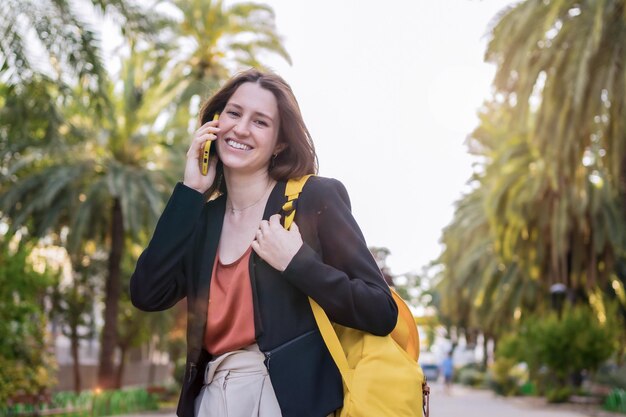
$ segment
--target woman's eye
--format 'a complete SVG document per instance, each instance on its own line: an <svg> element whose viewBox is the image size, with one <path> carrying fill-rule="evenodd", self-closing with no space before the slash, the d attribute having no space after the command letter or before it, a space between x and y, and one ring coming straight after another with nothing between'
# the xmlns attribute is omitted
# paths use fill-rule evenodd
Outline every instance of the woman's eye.
<svg viewBox="0 0 626 417"><path fill-rule="evenodd" d="M258 120L255 122L259 125L266 127L268 126L267 122L266 122L263 120Z"/></svg>
<svg viewBox="0 0 626 417"><path fill-rule="evenodd" d="M227 111L227 115L228 114L234 117L238 117L239 115L240 114L235 111Z"/></svg>

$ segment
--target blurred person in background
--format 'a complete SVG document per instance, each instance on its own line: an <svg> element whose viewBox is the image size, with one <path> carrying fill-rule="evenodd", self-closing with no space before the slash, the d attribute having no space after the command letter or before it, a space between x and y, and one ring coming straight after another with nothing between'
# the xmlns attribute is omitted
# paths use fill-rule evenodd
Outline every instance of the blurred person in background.
<svg viewBox="0 0 626 417"><path fill-rule="evenodd" d="M446 357L442 362L441 367L441 371L443 375L444 379L444 389L446 393L450 393L452 385L454 374L454 370L453 353L451 350Z"/></svg>

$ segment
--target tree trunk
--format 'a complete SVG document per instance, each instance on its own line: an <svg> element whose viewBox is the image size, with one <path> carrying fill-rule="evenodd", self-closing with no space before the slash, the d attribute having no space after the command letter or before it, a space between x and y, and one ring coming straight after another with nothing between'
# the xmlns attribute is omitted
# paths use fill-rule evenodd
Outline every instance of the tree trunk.
<svg viewBox="0 0 626 417"><path fill-rule="evenodd" d="M148 386L153 386L155 385L156 373L156 369L157 365L152 360L149 365L148 379L147 384L148 382Z"/></svg>
<svg viewBox="0 0 626 417"><path fill-rule="evenodd" d="M108 261L108 277L106 282L105 299L104 324L101 337L101 349L98 379L99 387L103 389L112 389L115 385L115 374L114 355L117 344L117 326L119 303L121 292L121 259L124 248L124 236L123 215L119 199L114 199L112 210L111 231L111 248Z"/></svg>
<svg viewBox="0 0 626 417"><path fill-rule="evenodd" d="M465 335L466 341L466 345L471 348L475 348L475 347L477 343L479 333L478 329L472 327L467 329L466 328Z"/></svg>
<svg viewBox="0 0 626 417"><path fill-rule="evenodd" d="M490 336L488 332L483 333L483 358L482 369L487 370L490 362L489 352L488 350L489 340Z"/></svg>
<svg viewBox="0 0 626 417"><path fill-rule="evenodd" d="M147 384L149 386L153 386L155 382L156 369L156 365L154 359L154 353L156 349L156 344L153 337L149 344L149 352L148 356L149 362L148 379Z"/></svg>
<svg viewBox="0 0 626 417"><path fill-rule="evenodd" d="M122 388L123 378L124 373L125 369L126 359L126 353L127 349L126 346L120 346L120 362L117 371L116 379L115 384L115 388L118 389Z"/></svg>
<svg viewBox="0 0 626 417"><path fill-rule="evenodd" d="M77 328L71 328L71 353L73 361L74 387L75 394L80 394L82 387L80 372L80 366L79 351L80 341Z"/></svg>

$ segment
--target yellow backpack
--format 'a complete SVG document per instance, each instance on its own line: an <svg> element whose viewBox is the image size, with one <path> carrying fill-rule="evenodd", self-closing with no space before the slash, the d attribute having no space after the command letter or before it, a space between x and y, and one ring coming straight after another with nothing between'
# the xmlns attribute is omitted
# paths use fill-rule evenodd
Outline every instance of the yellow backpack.
<svg viewBox="0 0 626 417"><path fill-rule="evenodd" d="M323 310L313 299L309 298L315 319L325 342L341 374L344 388L344 404L342 409L335 414L338 417L419 417L428 416L428 405L429 389L420 366L417 362L419 354L419 337L413 316L405 302L395 291L390 289L398 308L398 321L391 335L381 337L355 329L331 323ZM289 229L295 216L295 203L310 175L289 180L285 192L287 201L283 207L285 213L284 228Z"/></svg>

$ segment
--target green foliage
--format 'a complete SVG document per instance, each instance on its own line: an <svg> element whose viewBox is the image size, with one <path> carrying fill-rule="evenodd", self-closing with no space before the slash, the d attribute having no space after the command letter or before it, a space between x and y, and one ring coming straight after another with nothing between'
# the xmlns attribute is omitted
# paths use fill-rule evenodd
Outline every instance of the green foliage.
<svg viewBox="0 0 626 417"><path fill-rule="evenodd" d="M517 360L503 356L502 357L498 356L490 368L487 378L487 385L495 392L499 395L508 396L516 395L520 393L521 388L527 381L528 376L527 372L524 368L520 367Z"/></svg>
<svg viewBox="0 0 626 417"><path fill-rule="evenodd" d="M53 395L49 403L39 404L17 404L13 406L4 408L0 407L0 415L11 415L17 413L30 413L35 414L49 410L60 410L53 415L60 417L96 417L129 414L158 409L158 404L156 396L149 393L143 388L138 389L118 390L102 391L104 392L84 391L79 394L72 392L60 392Z"/></svg>
<svg viewBox="0 0 626 417"><path fill-rule="evenodd" d="M291 60L276 29L274 12L271 7L261 3L241 2L228 5L222 0L215 1L203 0L171 0L183 17L183 23L175 27L169 43L178 44L182 40L192 42L197 48L184 52L179 47L173 60L174 64L171 73L171 79L173 83L184 86L185 90L181 96L183 104L195 95L205 96L208 90L214 90L221 81L228 78L233 69L239 70L251 67L264 68L258 57L268 53L279 56L291 64Z"/></svg>
<svg viewBox="0 0 626 417"><path fill-rule="evenodd" d="M521 395L532 396L538 395L537 394L537 389L535 384L530 381L528 381L520 386L519 390Z"/></svg>
<svg viewBox="0 0 626 417"><path fill-rule="evenodd" d="M45 143L59 143L61 136L59 130L63 121L57 99L62 92L60 87L50 80L40 77L36 77L20 85L0 84L0 157L0 166L7 167L9 157L19 153L31 146L36 146ZM12 175L14 171L8 171L8 178Z"/></svg>
<svg viewBox="0 0 626 417"><path fill-rule="evenodd" d="M607 397L604 403L604 408L607 410L626 414L626 390L622 389L614 389Z"/></svg>
<svg viewBox="0 0 626 417"><path fill-rule="evenodd" d="M51 295L52 309L50 313L60 327L63 334L69 338L85 339L92 338L94 335L92 331L95 327L94 316L93 318L94 308L93 303L96 297L96 289L98 284L95 279L101 277L102 271L99 273L95 272L95 268L102 269L101 262L88 262L90 258L84 257L85 264L75 264L71 283L63 285L60 280L54 283L54 287ZM83 333L78 332L81 329L88 329Z"/></svg>
<svg viewBox="0 0 626 417"><path fill-rule="evenodd" d="M604 322L599 321L598 314L587 306L567 307L560 319L556 314L528 317L515 332L502 337L496 351L496 364L493 369L494 379L503 386L502 391L509 387L509 367L521 362L527 364L531 380L537 384L540 392L545 391L550 400L556 402L562 401L572 393L566 389L571 386L570 377L584 370L593 371L616 351L619 322L614 319L608 319ZM545 366L546 372L540 372Z"/></svg>
<svg viewBox="0 0 626 417"><path fill-rule="evenodd" d="M550 403L561 403L565 402L576 392L572 387L568 386L559 386L547 389L545 396L547 401Z"/></svg>
<svg viewBox="0 0 626 417"><path fill-rule="evenodd" d="M478 187L457 203L457 208L453 221L444 231L442 239L445 249L439 259L444 268L437 277L436 290L438 294L434 299L444 322L448 322L464 329L479 329L490 334L498 334L509 328L517 310L535 310L538 301L544 298L546 293L540 282L529 278L519 266L518 262L506 263L498 253L496 238L485 207L487 187Z"/></svg>
<svg viewBox="0 0 626 417"><path fill-rule="evenodd" d="M0 154L0 216L12 233L25 227L32 236L58 238L71 256L74 270L78 270L84 259L95 255L88 246L101 248L109 258L103 286L105 305L99 376L101 386L110 388L113 371L113 353L117 343L127 347L136 344L146 332L134 331L143 324L134 321L127 304L119 310L121 289L120 264L127 243L143 244L153 228L173 185L180 178L190 135L190 122L197 113L197 102L229 77L233 67L261 66L257 58L262 53L274 53L289 61L289 57L276 30L273 11L269 6L252 3L239 3L227 6L221 1L200 0L168 2L182 13L183 22L166 19L130 0L87 0L76 2L45 0L9 0L0 19ZM102 47L96 27L84 19L80 7L87 7L94 17L115 17L130 53L122 57L119 74L108 74L101 59ZM62 318L75 339L83 337L74 330L91 320L86 313L94 285L78 278L75 287L58 294L55 314ZM123 320L122 338L118 338L117 320ZM180 48L181 39L196 48Z"/></svg>
<svg viewBox="0 0 626 417"><path fill-rule="evenodd" d="M54 382L52 374L54 367L54 361L46 342L46 317L43 305L43 298L46 288L52 281L52 276L48 273L36 273L28 258L34 245L21 243L16 249L12 251L5 236L0 242L0 318L0 390L0 403L5 403L11 398L20 394L38 394L48 389Z"/></svg>
<svg viewBox="0 0 626 417"><path fill-rule="evenodd" d="M474 387L480 387L484 385L486 376L484 372L474 366L466 366L461 368L455 372L455 381L463 385Z"/></svg>
<svg viewBox="0 0 626 417"><path fill-rule="evenodd" d="M93 403L93 416L106 416L130 413L137 411L152 410L158 409L158 404L155 396L150 394L144 389L136 389L132 390L125 390L105 391L95 397Z"/></svg>
<svg viewBox="0 0 626 417"><path fill-rule="evenodd" d="M462 328L478 328L489 334L502 335L521 318L549 309L549 287L556 283L566 284L570 297L578 297L577 302L587 303L597 290L612 293L621 301L622 313L626 310L625 275L616 270L626 254L626 141L626 56L623 52L626 36L622 26L626 1L565 2L525 0L503 10L493 28L485 59L497 65L493 97L481 108L479 125L468 140L468 147L477 157L476 170L469 182L471 189L458 203L453 221L444 231L442 239L445 249L439 260L443 268L438 278L439 306L444 321Z"/></svg>
<svg viewBox="0 0 626 417"><path fill-rule="evenodd" d="M561 320L555 315L536 319L528 325L529 330L526 336L526 345L536 346L537 356L555 375L559 380L563 381L575 372L586 370L594 370L616 350L616 329L611 323L601 324L591 310L585 307L576 307L565 312ZM529 359L527 354L525 359Z"/></svg>
<svg viewBox="0 0 626 417"><path fill-rule="evenodd" d="M103 363L99 370L107 373L109 380L101 385L111 387L111 381L120 289L119 259L124 252L124 234L133 241L141 241L152 230L177 175L171 166L170 147L164 146L162 135L155 131L154 122L160 112L171 105L168 101L163 101L162 78L163 62L150 60L150 54L136 53L123 64L123 91L108 90L107 102L111 103L110 112L115 115L115 120L95 113L91 107L91 98L79 88L72 90L73 95L64 101L60 111L64 121L58 128L67 130L65 135L58 135L60 143L54 141L32 144L21 151L3 155L9 161L8 170L12 175L6 176L0 184L0 209L13 230L25 226L35 236L62 235L68 231L64 245L72 258L74 269L78 270L86 257L89 264L96 252L87 250L89 246L101 248L110 254L107 273L102 275L107 284L100 287L106 290L105 325L109 335L102 341ZM65 308L75 321L86 315L77 311L89 307L85 297L91 285L81 284L69 290L67 301L74 300L73 305Z"/></svg>

